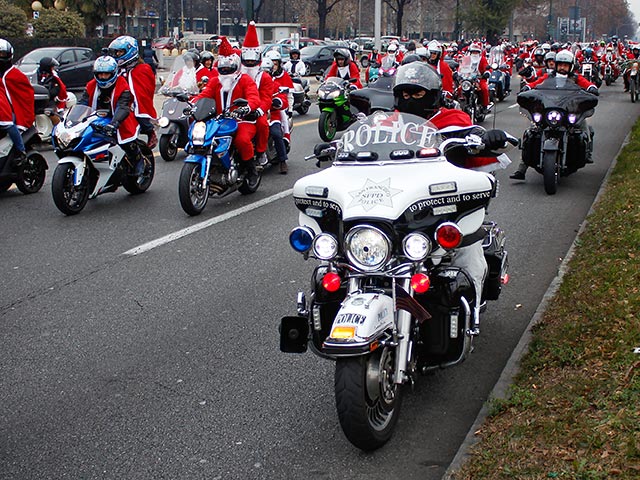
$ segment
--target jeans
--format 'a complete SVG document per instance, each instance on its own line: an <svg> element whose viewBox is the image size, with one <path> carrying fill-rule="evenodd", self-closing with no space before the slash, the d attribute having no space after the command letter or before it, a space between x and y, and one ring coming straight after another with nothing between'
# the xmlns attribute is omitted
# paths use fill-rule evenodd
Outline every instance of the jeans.
<svg viewBox="0 0 640 480"><path fill-rule="evenodd" d="M284 140L282 127L280 122L276 122L270 125L270 133L273 140L277 155L278 159L281 163L286 161L288 158L286 150L286 146Z"/></svg>
<svg viewBox="0 0 640 480"><path fill-rule="evenodd" d="M25 152L25 148L21 134L19 130L15 124L11 125L0 126L0 130L5 131L9 136L14 144L15 148L20 152Z"/></svg>

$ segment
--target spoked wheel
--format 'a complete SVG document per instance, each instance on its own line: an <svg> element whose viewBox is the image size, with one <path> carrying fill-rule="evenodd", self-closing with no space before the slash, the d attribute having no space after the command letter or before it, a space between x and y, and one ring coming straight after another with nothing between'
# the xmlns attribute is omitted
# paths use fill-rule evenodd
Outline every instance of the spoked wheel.
<svg viewBox="0 0 640 480"><path fill-rule="evenodd" d="M25 163L18 170L18 178L16 181L17 188L24 194L29 194L38 192L42 187L45 180L47 165L46 161L40 153L31 150L27 155Z"/></svg>
<svg viewBox="0 0 640 480"><path fill-rule="evenodd" d="M330 142L335 137L337 130L337 114L335 110L331 112L322 111L318 123L318 128L319 134L322 140L326 142Z"/></svg>
<svg viewBox="0 0 640 480"><path fill-rule="evenodd" d="M184 163L180 174L179 183L179 197L180 203L183 209L187 214L192 216L199 215L204 209L208 200L209 194L208 181L203 188L200 172L201 166L197 163Z"/></svg>
<svg viewBox="0 0 640 480"><path fill-rule="evenodd" d="M384 347L369 355L353 358L341 358L336 361L335 380L335 394L338 417L345 436L355 446L365 451L370 451L381 447L390 439L399 416L401 403L401 389L394 381L394 350Z"/></svg>
<svg viewBox="0 0 640 480"><path fill-rule="evenodd" d="M172 135L166 134L160 136L159 143L159 149L161 156L165 161L170 162L176 159L177 153L177 147L171 143L171 139Z"/></svg>
<svg viewBox="0 0 640 480"><path fill-rule="evenodd" d="M547 194L552 195L556 193L558 181L558 170L556 160L558 152L554 151L549 152L545 152L543 158L543 175L544 187Z"/></svg>
<svg viewBox="0 0 640 480"><path fill-rule="evenodd" d="M74 215L80 213L86 204L90 193L88 189L89 179L89 172L87 169L79 186L74 185L74 176L75 168L73 164L69 163L64 163L57 166L54 172L52 183L52 194L55 205L61 212L67 215Z"/></svg>
<svg viewBox="0 0 640 480"><path fill-rule="evenodd" d="M155 171L155 159L151 150L144 144L140 143L139 146L144 162L141 173L132 176L130 167L126 168L127 172L122 182L123 186L130 194L135 195L143 193L149 188L153 180ZM128 163L127 158L123 162Z"/></svg>

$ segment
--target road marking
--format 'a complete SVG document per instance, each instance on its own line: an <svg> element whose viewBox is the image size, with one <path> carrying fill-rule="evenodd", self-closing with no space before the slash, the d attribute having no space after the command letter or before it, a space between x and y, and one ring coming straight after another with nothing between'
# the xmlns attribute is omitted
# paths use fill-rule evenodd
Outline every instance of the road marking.
<svg viewBox="0 0 640 480"><path fill-rule="evenodd" d="M312 123L316 123L318 120L317 118L315 119L306 120L301 122L294 121L294 127L297 127L310 124Z"/></svg>
<svg viewBox="0 0 640 480"><path fill-rule="evenodd" d="M293 189L289 189L227 213L210 219L164 236L141 245L127 251L122 254L124 256L136 256L168 243L172 242L186 236L245 213L256 209L288 196L292 194Z"/></svg>
<svg viewBox="0 0 640 480"><path fill-rule="evenodd" d="M519 106L520 105L516 103L514 104L509 106L508 108L510 109L515 108Z"/></svg>

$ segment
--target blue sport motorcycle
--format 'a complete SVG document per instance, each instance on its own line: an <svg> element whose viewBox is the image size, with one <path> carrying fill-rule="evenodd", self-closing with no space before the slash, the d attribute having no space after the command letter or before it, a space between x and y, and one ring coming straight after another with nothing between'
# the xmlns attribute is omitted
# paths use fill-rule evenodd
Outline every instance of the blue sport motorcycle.
<svg viewBox="0 0 640 480"><path fill-rule="evenodd" d="M56 207L67 216L80 213L89 199L94 198L103 193L115 192L120 185L132 195L144 193L152 183L155 170L155 162L153 154L144 142L137 140L143 161L142 168L129 161L125 152L118 144L117 139L105 128L112 118L103 110L94 111L86 105L76 105L69 111L64 119L54 129L52 139L55 152L59 159L52 179L52 195Z"/></svg>
<svg viewBox="0 0 640 480"><path fill-rule="evenodd" d="M261 177L254 183L249 182L247 168L242 168L246 162L242 162L236 155L232 142L238 127L238 119L250 111L246 99L238 99L233 102L233 106L238 108L232 112L227 109L221 114L216 114L216 104L214 99L202 98L194 105L188 108L194 120L189 129L187 145L185 149L188 155L185 159L179 178L179 200L184 211L191 216L199 215L204 209L210 196L221 198L236 190L245 195L253 193L258 189Z"/></svg>

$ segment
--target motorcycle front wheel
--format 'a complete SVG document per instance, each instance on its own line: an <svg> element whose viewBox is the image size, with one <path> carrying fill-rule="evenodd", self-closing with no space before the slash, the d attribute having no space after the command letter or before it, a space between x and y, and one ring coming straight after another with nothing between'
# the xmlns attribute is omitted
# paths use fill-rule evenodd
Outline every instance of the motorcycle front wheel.
<svg viewBox="0 0 640 480"><path fill-rule="evenodd" d="M204 209L208 200L209 194L208 181L204 188L202 186L202 179L200 175L200 164L196 163L184 163L179 178L179 198L181 206L186 213L191 216L199 215Z"/></svg>
<svg viewBox="0 0 640 480"><path fill-rule="evenodd" d="M309 109L310 106L304 103L300 105L300 106L296 108L296 112L297 111L299 115L305 115L308 113Z"/></svg>
<svg viewBox="0 0 640 480"><path fill-rule="evenodd" d="M47 165L46 161L40 153L33 151L28 152L25 164L18 169L18 178L16 181L17 188L24 194L29 194L38 192L42 187L45 180Z"/></svg>
<svg viewBox="0 0 640 480"><path fill-rule="evenodd" d="M321 112L318 123L318 131L320 136L323 141L328 142L332 141L336 134L337 130L337 113L334 109L334 111L328 112L325 111Z"/></svg>
<svg viewBox="0 0 640 480"><path fill-rule="evenodd" d="M637 98L637 87L635 79L631 79L630 82L629 89L632 103L635 103Z"/></svg>
<svg viewBox="0 0 640 480"><path fill-rule="evenodd" d="M371 451L382 447L391 437L399 416L401 404L401 387L394 383L394 350L385 347L368 355L352 358L340 358L336 360L335 379L335 395L337 411L341 427L348 440L355 446L364 451Z"/></svg>
<svg viewBox="0 0 640 480"><path fill-rule="evenodd" d="M556 160L559 153L555 151L550 151L548 152L544 152L543 157L543 178L545 191L549 195L555 194L557 190L558 178L557 164Z"/></svg>
<svg viewBox="0 0 640 480"><path fill-rule="evenodd" d="M169 134L165 134L160 136L159 143L159 151L163 159L168 162L175 160L177 153L177 146L172 144L171 139L173 135Z"/></svg>
<svg viewBox="0 0 640 480"><path fill-rule="evenodd" d="M89 171L86 170L82 181L79 186L74 185L74 176L75 168L73 164L69 163L64 163L57 166L54 172L52 183L52 194L55 206L62 212L67 215L74 215L80 213L86 204L90 193L88 188L89 180Z"/></svg>

